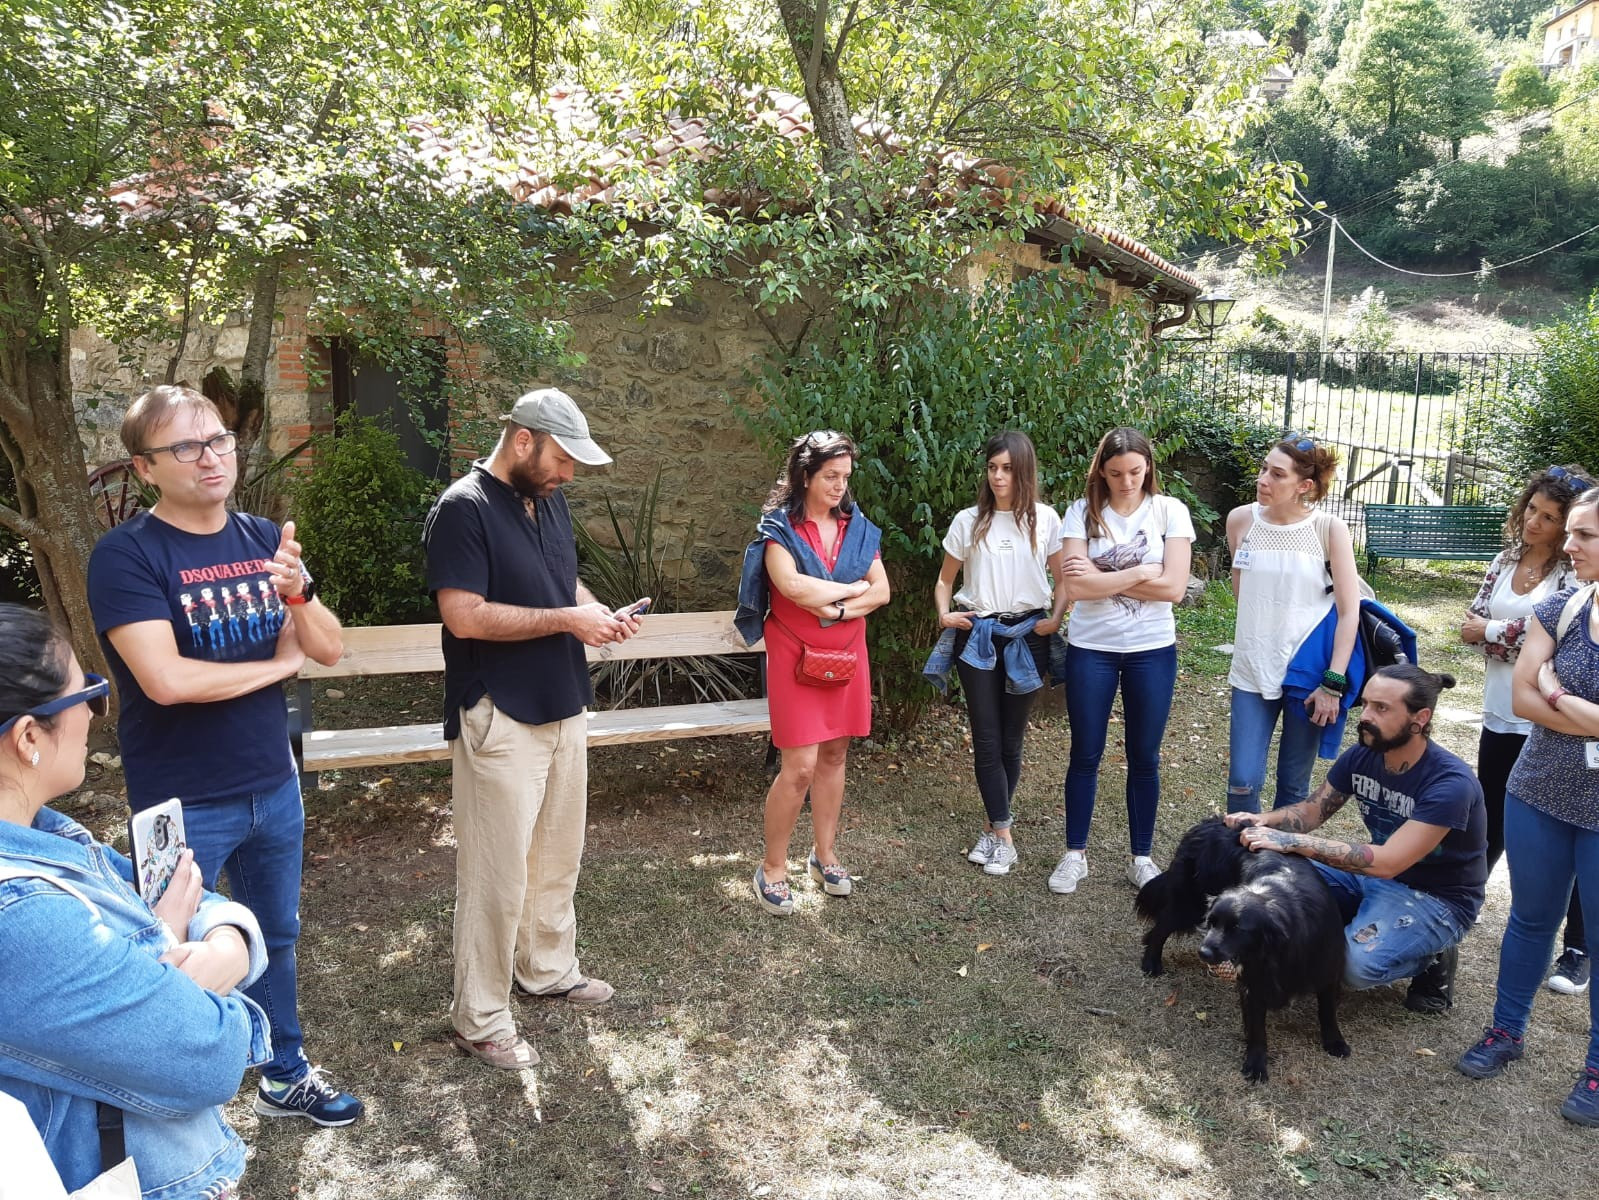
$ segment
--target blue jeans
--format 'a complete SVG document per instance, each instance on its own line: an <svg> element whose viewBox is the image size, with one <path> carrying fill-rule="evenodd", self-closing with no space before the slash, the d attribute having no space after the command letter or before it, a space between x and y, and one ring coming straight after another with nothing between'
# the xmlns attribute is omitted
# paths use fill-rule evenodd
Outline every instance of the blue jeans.
<svg viewBox="0 0 1599 1200"><path fill-rule="evenodd" d="M262 1075L275 1082L293 1082L305 1073L309 1065L303 1051L297 1007L296 944L300 929L299 916L304 824L304 811L297 777L291 775L283 784L268 792L184 801L185 835L209 889L215 889L219 874L225 873L230 896L251 910L260 925L269 959L265 973L243 992L263 1008L270 1023L273 1058L262 1067Z"/></svg>
<svg viewBox="0 0 1599 1200"><path fill-rule="evenodd" d="M1279 745L1274 808L1294 804L1306 798L1323 728L1311 723L1290 718L1283 712L1287 698L1267 699L1258 693L1232 688L1231 701L1227 811L1260 812L1260 794L1265 779L1267 758L1274 730L1281 716L1283 729Z"/></svg>
<svg viewBox="0 0 1599 1200"><path fill-rule="evenodd" d="M1122 692L1127 766L1126 799L1131 850L1134 855L1150 855L1158 807L1160 749L1172 702L1177 670L1176 644L1145 651L1109 652L1068 645L1066 663L1066 703L1071 733L1070 760L1064 786L1067 849L1086 849L1098 786L1099 767L1106 746L1109 717L1118 686Z"/></svg>
<svg viewBox="0 0 1599 1200"><path fill-rule="evenodd" d="M1361 990L1414 977L1429 966L1436 954L1460 942L1468 928L1457 912L1440 899L1392 880L1355 874L1312 861L1327 882L1346 925L1347 956L1343 985L1352 990Z"/></svg>
<svg viewBox="0 0 1599 1200"><path fill-rule="evenodd" d="M1599 897L1599 832L1585 830L1546 814L1511 793L1505 799L1505 848L1510 871L1512 902L1501 949L1493 1024L1518 1037L1525 1033L1530 1020L1532 1004L1552 960L1555 940L1576 880L1582 880L1584 894ZM1590 1035L1586 1065L1599 1070L1599 988L1589 987ZM1599 942L1589 933L1587 949L1591 956L1599 947Z"/></svg>

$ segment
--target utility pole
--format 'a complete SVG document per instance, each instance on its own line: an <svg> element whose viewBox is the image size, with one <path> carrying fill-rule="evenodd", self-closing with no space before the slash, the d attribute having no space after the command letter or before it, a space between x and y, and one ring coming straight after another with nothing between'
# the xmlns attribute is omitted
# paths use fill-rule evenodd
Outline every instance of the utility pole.
<svg viewBox="0 0 1599 1200"><path fill-rule="evenodd" d="M1321 370L1324 374L1327 354L1329 322L1332 298L1333 276L1335 249L1339 226L1338 217L1332 216L1330 221L1325 273L1321 339L1320 348Z"/></svg>

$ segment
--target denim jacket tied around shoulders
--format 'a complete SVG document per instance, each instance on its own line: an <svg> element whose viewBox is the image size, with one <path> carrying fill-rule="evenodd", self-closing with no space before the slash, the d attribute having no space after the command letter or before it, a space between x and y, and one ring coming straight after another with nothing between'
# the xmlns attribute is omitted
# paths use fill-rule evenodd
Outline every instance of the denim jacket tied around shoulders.
<svg viewBox="0 0 1599 1200"><path fill-rule="evenodd" d="M123 1109L126 1153L136 1160L145 1200L194 1200L219 1194L244 1173L244 1145L223 1120L219 1106L235 1096L245 1069L271 1057L266 1014L237 989L225 998L203 989L159 957L173 945L172 934L135 892L130 862L70 818L44 807L30 828L0 820L0 961L7 964L0 1000L0 1090L23 1102L68 1190L83 1186L101 1172L96 1101ZM267 965L260 929L247 908L208 891L186 935L197 941L222 924L237 927L249 945L251 983Z"/></svg>
<svg viewBox="0 0 1599 1200"><path fill-rule="evenodd" d="M1030 616L1009 625L993 617L968 614L972 620L971 632L959 660L980 670L992 670L999 661L1006 675L1006 690L1012 694L1027 694L1044 686L1026 639L1043 617ZM954 645L961 630L944 628L921 672L941 694L947 694L949 676L954 667ZM1058 686L1064 682L1066 643L1058 631L1048 636L1049 650L1049 686ZM995 639L1002 643L1002 650L995 651Z"/></svg>

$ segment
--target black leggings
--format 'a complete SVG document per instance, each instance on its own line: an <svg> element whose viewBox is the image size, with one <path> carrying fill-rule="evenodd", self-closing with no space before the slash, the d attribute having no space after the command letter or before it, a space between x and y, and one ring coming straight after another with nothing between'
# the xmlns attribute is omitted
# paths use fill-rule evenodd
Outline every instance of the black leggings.
<svg viewBox="0 0 1599 1200"><path fill-rule="evenodd" d="M1477 773L1484 795L1488 821L1487 865L1490 874L1504 850L1504 809L1508 778L1527 739L1525 735L1492 731L1484 727L1480 733ZM1563 948L1586 951L1584 922L1578 889L1574 882L1563 938Z"/></svg>
<svg viewBox="0 0 1599 1200"><path fill-rule="evenodd" d="M1012 818L1010 804L1020 777L1022 750L1029 714L1042 689L1019 695L1007 691L1002 653L994 668L984 672L960 660L968 635L963 631L957 636L955 665L965 699L971 729L976 780L990 826L996 829L1009 828ZM1030 634L1025 639L1043 678L1047 681L1048 639ZM1002 651L1003 643L996 639L996 650Z"/></svg>

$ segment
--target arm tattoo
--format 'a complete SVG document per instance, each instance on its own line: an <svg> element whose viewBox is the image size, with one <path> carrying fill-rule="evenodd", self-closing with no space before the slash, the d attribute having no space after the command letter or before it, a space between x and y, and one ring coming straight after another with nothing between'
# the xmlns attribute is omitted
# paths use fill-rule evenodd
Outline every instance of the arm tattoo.
<svg viewBox="0 0 1599 1200"><path fill-rule="evenodd" d="M1270 831L1269 842L1273 847L1286 852L1296 852L1302 855L1354 873L1366 873L1374 862L1374 848L1368 844L1347 842L1341 840L1309 836L1299 833L1286 832L1279 828Z"/></svg>
<svg viewBox="0 0 1599 1200"><path fill-rule="evenodd" d="M1347 797L1335 791L1330 785L1324 783L1314 795L1295 805L1276 811L1271 827L1293 833L1303 833L1318 828L1344 804Z"/></svg>

